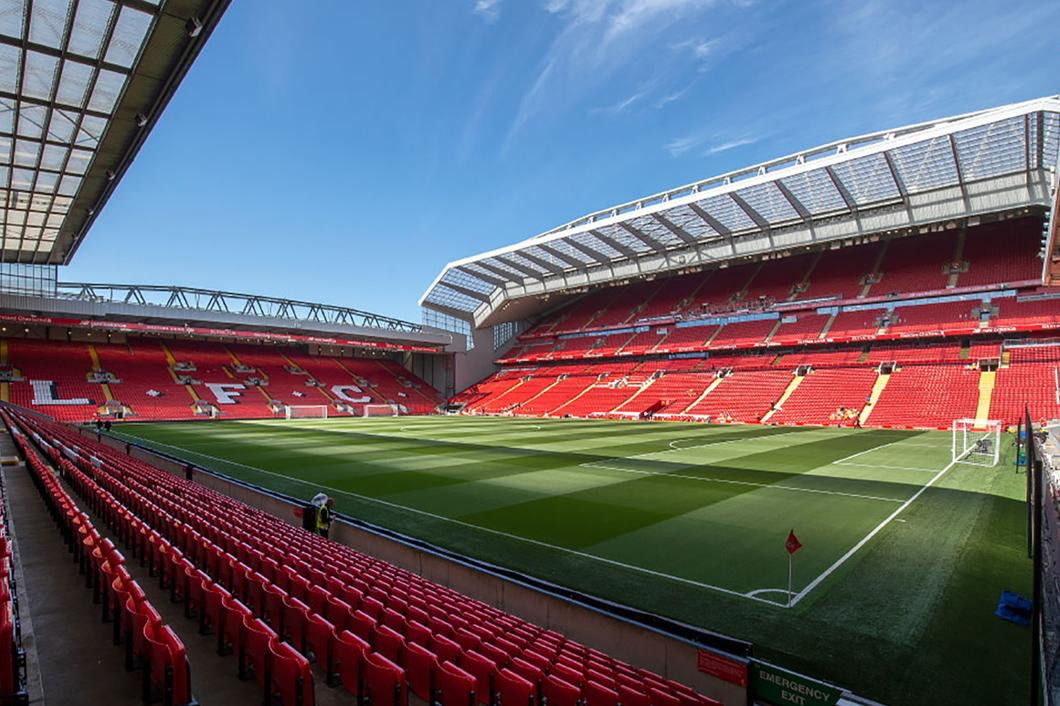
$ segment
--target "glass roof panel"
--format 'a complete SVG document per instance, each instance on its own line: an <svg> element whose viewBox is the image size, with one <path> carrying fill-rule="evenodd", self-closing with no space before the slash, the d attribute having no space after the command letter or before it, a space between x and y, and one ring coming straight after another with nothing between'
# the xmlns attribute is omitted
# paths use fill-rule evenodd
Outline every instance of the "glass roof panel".
<svg viewBox="0 0 1060 706"><path fill-rule="evenodd" d="M451 269L442 278L442 283L452 283L470 290L487 294L494 290L494 286L467 273L461 270Z"/></svg>
<svg viewBox="0 0 1060 706"><path fill-rule="evenodd" d="M672 222L676 225L680 227L695 238L704 240L717 237L718 233L711 227L697 214L690 208L686 204L667 210L664 215Z"/></svg>
<svg viewBox="0 0 1060 706"><path fill-rule="evenodd" d="M1056 113L1046 113L1044 117L1043 136L1042 140L1043 166L1050 167L1048 166L1060 167L1060 114Z"/></svg>
<svg viewBox="0 0 1060 706"><path fill-rule="evenodd" d="M590 233L584 232L571 237L570 240L576 243L584 245L600 253L609 258L620 258L624 256L613 248L598 239Z"/></svg>
<svg viewBox="0 0 1060 706"><path fill-rule="evenodd" d="M595 229L604 235L638 253L645 253L651 251L651 247L634 236L624 229L616 225L609 225Z"/></svg>
<svg viewBox="0 0 1060 706"><path fill-rule="evenodd" d="M954 138L962 175L965 180L974 180L1026 170L1026 140L1024 115L1015 117L955 133Z"/></svg>
<svg viewBox="0 0 1060 706"><path fill-rule="evenodd" d="M859 206L885 200L898 198L900 193L884 157L879 152L852 160L835 164L832 168L837 177L847 191Z"/></svg>
<svg viewBox="0 0 1060 706"><path fill-rule="evenodd" d="M112 113L122 95L132 69L151 32L155 16L149 12L150 6L139 0L130 7L122 0L0 0L0 90L10 95L0 100L0 187L25 191L27 198L9 197L3 211L6 240L20 239L19 249L26 250L25 241L43 239L55 241L71 203L84 183Z"/></svg>
<svg viewBox="0 0 1060 706"><path fill-rule="evenodd" d="M738 195L754 210L773 225L793 220L798 220L801 218L787 199L773 183L768 182L736 191Z"/></svg>
<svg viewBox="0 0 1060 706"><path fill-rule="evenodd" d="M813 169L780 180L798 201L813 215L829 213L846 210L846 205L840 193L826 171L822 169Z"/></svg>
<svg viewBox="0 0 1060 706"><path fill-rule="evenodd" d="M706 212L732 231L752 230L757 229L756 224L736 202L726 194L722 194L700 201L698 205Z"/></svg>
<svg viewBox="0 0 1060 706"><path fill-rule="evenodd" d="M942 135L931 139L896 148L891 153L900 176L907 189L911 193L953 185L959 182L957 170L948 136Z"/></svg>
<svg viewBox="0 0 1060 706"><path fill-rule="evenodd" d="M656 219L649 216L640 216L630 220L630 225L661 244L665 247L679 246L684 245L684 242Z"/></svg>

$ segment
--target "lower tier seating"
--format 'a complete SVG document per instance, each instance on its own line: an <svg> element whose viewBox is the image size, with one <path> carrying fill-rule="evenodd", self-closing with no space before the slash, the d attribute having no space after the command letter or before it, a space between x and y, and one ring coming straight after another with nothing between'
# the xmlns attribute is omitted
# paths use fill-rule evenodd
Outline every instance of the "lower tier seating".
<svg viewBox="0 0 1060 706"><path fill-rule="evenodd" d="M409 691L428 702L462 706L479 702L603 706L717 706L718 702L657 674L635 667L418 576L311 533L195 483L171 475L58 424L12 411L9 417L47 449L50 460L62 468L86 503L99 513L134 552L146 552L186 608L217 638L219 651L237 653L240 673L258 679L268 695L286 706L313 704L319 681L340 686L365 704L407 706Z"/></svg>

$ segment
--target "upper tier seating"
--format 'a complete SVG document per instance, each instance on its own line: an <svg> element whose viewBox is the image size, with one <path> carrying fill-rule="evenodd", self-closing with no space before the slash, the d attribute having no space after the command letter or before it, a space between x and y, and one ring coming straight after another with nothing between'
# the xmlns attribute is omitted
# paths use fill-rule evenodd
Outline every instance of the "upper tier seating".
<svg viewBox="0 0 1060 706"><path fill-rule="evenodd" d="M475 695L484 683L477 675L501 675L501 683L488 688L511 694L524 681L547 694L563 674L573 703L579 703L599 685L625 694L624 699L641 706L718 706L719 702L651 672L633 666L416 575L299 528L227 496L162 471L57 424L17 415L18 424L39 434L54 450L60 442L75 454L73 463L56 452L53 459L68 470L79 493L96 508L128 508L107 515L119 535L138 542L140 527L161 537L154 547L187 568L173 575L186 606L201 611L203 623L217 634L220 647L238 647L241 665L259 658L273 667L267 693L279 693L284 706L311 706L316 688L305 657L312 656L325 675L356 697L377 705L408 706L408 690L430 701L425 685L441 686L438 702L453 705L495 701L496 695Z"/></svg>
<svg viewBox="0 0 1060 706"><path fill-rule="evenodd" d="M824 252L810 274L807 288L797 294L796 300L831 299L851 299L857 296L863 286L859 283L863 276L869 273L879 253L880 244L873 244Z"/></svg>
<svg viewBox="0 0 1060 706"><path fill-rule="evenodd" d="M959 287L1026 281L1040 278L1042 262L1036 255L1041 240L1041 221L1037 218L1026 218L979 226L968 230L962 259L968 263L968 269L959 276L958 283Z"/></svg>
<svg viewBox="0 0 1060 706"><path fill-rule="evenodd" d="M957 242L955 231L942 232L893 240L889 242L880 270L880 281L872 285L868 296L893 295L914 292L941 290L946 287L949 277L945 265L950 262Z"/></svg>

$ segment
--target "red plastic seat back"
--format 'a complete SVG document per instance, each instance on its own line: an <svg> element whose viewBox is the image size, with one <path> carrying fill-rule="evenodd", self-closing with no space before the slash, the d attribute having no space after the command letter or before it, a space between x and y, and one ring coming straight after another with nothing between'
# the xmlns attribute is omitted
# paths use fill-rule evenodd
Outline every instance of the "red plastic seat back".
<svg viewBox="0 0 1060 706"><path fill-rule="evenodd" d="M587 706L619 706L621 700L618 692L608 686L592 681L586 683L584 691L585 693Z"/></svg>
<svg viewBox="0 0 1060 706"><path fill-rule="evenodd" d="M396 664L400 664L402 660L402 655L405 648L405 642L403 637L393 629L385 625L376 625L373 631L373 637L372 642L374 650Z"/></svg>
<svg viewBox="0 0 1060 706"><path fill-rule="evenodd" d="M371 706L408 706L407 692L405 686L405 674L403 669L393 662L382 655L372 652L365 654L362 695Z"/></svg>
<svg viewBox="0 0 1060 706"><path fill-rule="evenodd" d="M650 706L651 700L647 694L630 686L619 684L618 689L621 702L623 706Z"/></svg>
<svg viewBox="0 0 1060 706"><path fill-rule="evenodd" d="M557 676L550 674L541 682L541 693L546 706L577 706L581 693L580 689Z"/></svg>
<svg viewBox="0 0 1060 706"><path fill-rule="evenodd" d="M314 613L309 617L306 627L306 650L313 655L316 662L326 674L331 675L333 646L335 639L336 631L334 625L318 614Z"/></svg>
<svg viewBox="0 0 1060 706"><path fill-rule="evenodd" d="M435 677L440 667L440 663L436 655L425 647L416 643L410 643L406 645L403 663L411 692L419 698L428 703L433 703L434 682Z"/></svg>
<svg viewBox="0 0 1060 706"><path fill-rule="evenodd" d="M446 661L441 664L437 679L437 688L439 692L438 700L441 706L474 706L476 697L475 692L476 680L475 676L451 662Z"/></svg>
<svg viewBox="0 0 1060 706"><path fill-rule="evenodd" d="M535 706L536 690L535 684L528 679L505 667L497 672L494 683L495 702L500 706Z"/></svg>
<svg viewBox="0 0 1060 706"><path fill-rule="evenodd" d="M287 643L274 640L269 643L270 661L270 683L268 687L270 693L279 697L279 703L283 706L313 706L315 699L314 685L308 660Z"/></svg>
<svg viewBox="0 0 1060 706"><path fill-rule="evenodd" d="M344 688L350 693L359 698L361 693L362 673L362 668L365 655L371 650L368 642L348 630L338 632L334 646L333 661L334 672L338 675Z"/></svg>
<svg viewBox="0 0 1060 706"><path fill-rule="evenodd" d="M493 690L492 681L498 666L495 662L472 650L467 650L460 658L458 665L476 678L476 692L481 703L488 703Z"/></svg>

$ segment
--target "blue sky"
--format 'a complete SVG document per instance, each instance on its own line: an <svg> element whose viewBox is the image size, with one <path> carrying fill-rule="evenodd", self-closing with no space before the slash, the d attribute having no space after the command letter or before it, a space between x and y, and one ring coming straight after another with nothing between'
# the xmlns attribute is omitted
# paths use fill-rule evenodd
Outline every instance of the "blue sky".
<svg viewBox="0 0 1060 706"><path fill-rule="evenodd" d="M446 262L536 234L591 211L839 138L1059 92L1060 58L1052 28L1060 26L1060 3L1035 1L777 0L328 0L235 0L62 279L193 285L344 304L419 321L416 300Z"/></svg>

